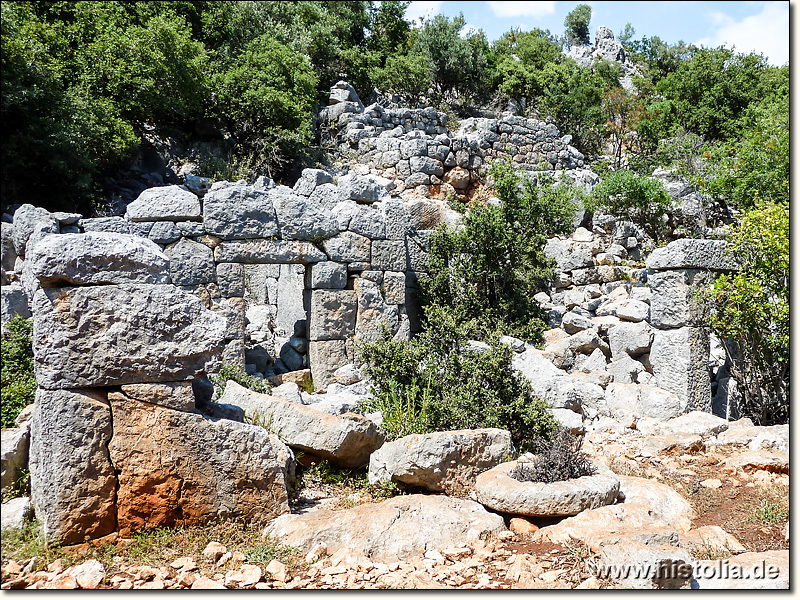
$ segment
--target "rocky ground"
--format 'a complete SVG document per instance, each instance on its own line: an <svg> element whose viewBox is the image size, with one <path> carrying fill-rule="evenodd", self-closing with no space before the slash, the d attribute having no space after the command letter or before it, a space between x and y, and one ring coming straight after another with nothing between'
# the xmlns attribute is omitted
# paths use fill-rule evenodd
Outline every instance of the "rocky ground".
<svg viewBox="0 0 800 600"><path fill-rule="evenodd" d="M470 500L367 485L364 474L317 467L306 470L293 503L293 514L283 527L271 529L283 541L301 540L294 549L263 536L261 531L222 524L201 528L160 529L123 538L117 534L75 546L48 549L39 544L34 530L3 536L2 585L3 589L178 589L254 588L259 589L376 589L415 588L502 589L512 588L585 589L629 587L627 582L599 576L595 566L602 563L610 541L616 553L634 549L646 530L648 548L666 540L675 553L687 551L692 560L704 565L727 559L731 564L752 565L762 560L782 566L779 583L788 583L788 532L789 462L781 460L789 428L754 428L743 419L722 432L688 421L653 425L644 420L634 430L609 419L599 421L586 435L584 451L596 461L604 463L620 476L625 501L565 519L527 519L490 513L467 518L469 529L460 528L457 515ZM383 527L383 546L370 539L370 527ZM427 533L424 519L439 515ZM353 532L350 537L337 530L337 525ZM436 526L438 540L427 539Z"/></svg>

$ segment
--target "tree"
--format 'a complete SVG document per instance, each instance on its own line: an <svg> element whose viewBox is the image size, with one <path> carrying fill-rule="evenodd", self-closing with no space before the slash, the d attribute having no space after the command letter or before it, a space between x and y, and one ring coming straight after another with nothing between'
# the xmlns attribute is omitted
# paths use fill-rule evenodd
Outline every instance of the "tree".
<svg viewBox="0 0 800 600"><path fill-rule="evenodd" d="M743 398L740 412L761 426L788 422L789 416L789 205L785 204L760 203L756 209L746 214L729 240L729 251L742 266L738 273L720 275L706 295L713 302L710 323L712 330L728 342L726 346L732 366L731 375L737 382Z"/></svg>
<svg viewBox="0 0 800 600"><path fill-rule="evenodd" d="M622 164L623 151L630 142L631 133L636 130L642 115L642 103L637 97L620 87L608 87L604 92L602 98L603 110L607 117L606 126L609 136L609 141L612 151L614 169L619 169Z"/></svg>
<svg viewBox="0 0 800 600"><path fill-rule="evenodd" d="M540 76L546 64L563 62L564 58L556 38L548 30L534 29L530 31L524 31L512 29L494 43L492 49L496 57L499 80L498 86L501 93L513 98L526 98L530 100L542 94L543 83Z"/></svg>
<svg viewBox="0 0 800 600"><path fill-rule="evenodd" d="M589 27L592 12L591 7L587 4L580 4L566 16L564 23L565 29L565 36L568 46L577 45L586 45L590 44Z"/></svg>

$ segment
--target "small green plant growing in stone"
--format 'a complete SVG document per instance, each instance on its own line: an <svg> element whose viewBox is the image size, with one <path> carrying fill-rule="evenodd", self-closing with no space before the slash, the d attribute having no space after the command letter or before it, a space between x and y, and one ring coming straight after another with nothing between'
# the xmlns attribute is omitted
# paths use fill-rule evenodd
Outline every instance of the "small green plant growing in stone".
<svg viewBox="0 0 800 600"><path fill-rule="evenodd" d="M225 364L220 368L219 373L208 375L215 389L213 401L217 402L224 392L224 388L229 380L233 381L242 386L253 391L266 394L271 393L271 387L269 383L263 379L247 374L240 365L229 364Z"/></svg>
<svg viewBox="0 0 800 600"><path fill-rule="evenodd" d="M32 330L32 321L15 316L6 323L2 337L2 343L0 347L0 393L2 417L2 428L13 428L15 419L26 406L34 402L36 387L33 362L33 353L31 340Z"/></svg>

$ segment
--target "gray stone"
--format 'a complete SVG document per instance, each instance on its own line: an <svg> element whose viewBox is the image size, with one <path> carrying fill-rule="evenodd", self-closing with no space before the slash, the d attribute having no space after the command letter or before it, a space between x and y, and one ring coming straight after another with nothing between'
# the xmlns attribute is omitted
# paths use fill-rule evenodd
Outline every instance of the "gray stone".
<svg viewBox="0 0 800 600"><path fill-rule="evenodd" d="M6 272L12 272L14 269L14 265L17 258L17 253L14 246L13 234L14 228L12 223L1 222L0 225L0 243L0 285L7 285L8 279Z"/></svg>
<svg viewBox="0 0 800 600"><path fill-rule="evenodd" d="M406 250L404 241L394 240L375 240L372 244L372 255L371 263L374 269L389 271L404 271L406 267Z"/></svg>
<svg viewBox="0 0 800 600"><path fill-rule="evenodd" d="M281 238L288 240L313 240L330 238L339 232L338 222L331 212L313 201L301 195L272 193L273 203L277 216Z"/></svg>
<svg viewBox="0 0 800 600"><path fill-rule="evenodd" d="M410 214L401 200L395 199L387 199L379 204L378 208L382 217L385 222L385 238L391 240L405 240L408 233L414 231L414 225Z"/></svg>
<svg viewBox="0 0 800 600"><path fill-rule="evenodd" d="M441 162L427 156L411 156L409 161L412 173L419 172L429 175L433 175L438 177L442 176L444 171Z"/></svg>
<svg viewBox="0 0 800 600"><path fill-rule="evenodd" d="M201 210L199 198L193 193L188 191L177 185L145 189L132 203L127 206L126 213L126 218L131 221L176 221L199 220L201 216Z"/></svg>
<svg viewBox="0 0 800 600"><path fill-rule="evenodd" d="M684 414L687 410L686 400L666 390L647 385L619 383L615 382L608 385L605 392L605 408L601 407L601 413L619 420L625 420L631 417L635 418L648 417L664 421Z"/></svg>
<svg viewBox="0 0 800 600"><path fill-rule="evenodd" d="M302 171L301 176L297 181L293 189L298 194L305 196L311 196L315 189L320 186L332 182L334 178L324 170L318 169L307 168Z"/></svg>
<svg viewBox="0 0 800 600"><path fill-rule="evenodd" d="M311 297L310 324L310 339L314 341L343 339L347 339L353 336L355 332L358 303L355 291L345 291L321 290L317 289L312 292Z"/></svg>
<svg viewBox="0 0 800 600"><path fill-rule="evenodd" d="M349 386L363 380L363 373L353 364L348 364L339 368L334 372L333 377L334 381L340 385Z"/></svg>
<svg viewBox="0 0 800 600"><path fill-rule="evenodd" d="M26 319L31 317L28 305L28 295L22 287L15 285L3 285L0 289L0 323L4 326L14 315Z"/></svg>
<svg viewBox="0 0 800 600"><path fill-rule="evenodd" d="M169 285L123 284L125 285L38 290L33 302L34 324L33 346L35 355L37 384L47 389L57 389L183 380L191 378L206 370L206 364L220 352L225 329L225 320L206 309L198 298Z"/></svg>
<svg viewBox="0 0 800 600"><path fill-rule="evenodd" d="M583 419L580 413L571 410L558 408L554 408L550 410L558 424L570 433L574 435L580 435L584 433L585 429L583 425Z"/></svg>
<svg viewBox="0 0 800 600"><path fill-rule="evenodd" d="M81 213L72 213L57 211L51 214L59 223L59 225L73 225L77 224L82 217Z"/></svg>
<svg viewBox="0 0 800 600"><path fill-rule="evenodd" d="M244 281L243 283L245 291L244 296L253 303L262 305L267 304L277 304L277 280L280 275L280 264L257 264L255 265L240 265L244 270Z"/></svg>
<svg viewBox="0 0 800 600"><path fill-rule="evenodd" d="M31 428L31 441L29 466L33 505L47 542L57 544L79 543L108 534L116 529L115 495L117 478L107 450L112 436L112 417L109 405L104 395L94 390L49 390L37 389Z"/></svg>
<svg viewBox="0 0 800 600"><path fill-rule="evenodd" d="M316 263L309 268L310 276L310 287L313 289L344 289L347 284L347 264L328 261Z"/></svg>
<svg viewBox="0 0 800 600"><path fill-rule="evenodd" d="M352 174L349 174L339 178L338 182L338 186L343 198L354 200L363 203L371 203L379 201L388 194L390 181L381 177L370 175L365 176Z"/></svg>
<svg viewBox="0 0 800 600"><path fill-rule="evenodd" d="M607 365L606 369L612 376L615 382L628 384L637 383L637 376L646 370L642 363L627 356L622 356Z"/></svg>
<svg viewBox="0 0 800 600"><path fill-rule="evenodd" d="M131 399L118 392L109 392L113 416L113 437L108 444L108 453L117 473L116 507L117 525L123 536L146 527L168 527L179 523L189 527L224 520L264 525L272 518L289 511L282 461L277 456L268 431L261 427L225 419L211 419L201 414L177 411Z"/></svg>
<svg viewBox="0 0 800 600"><path fill-rule="evenodd" d="M509 336L503 336L498 340L502 343L510 346L515 353L521 353L525 351L525 343L523 340Z"/></svg>
<svg viewBox="0 0 800 600"><path fill-rule="evenodd" d="M621 324L610 327L608 331L609 346L610 346L612 358L616 360L629 356L635 358L648 352L653 339L653 331L646 322L642 322L631 324Z"/></svg>
<svg viewBox="0 0 800 600"><path fill-rule="evenodd" d="M147 236L151 241L160 244L170 244L177 241L181 236L174 222L169 221L154 222Z"/></svg>
<svg viewBox="0 0 800 600"><path fill-rule="evenodd" d="M274 397L286 400L293 403L300 404L304 404L299 387L295 382L287 382L277 386L273 387L270 393Z"/></svg>
<svg viewBox="0 0 800 600"><path fill-rule="evenodd" d="M15 251L18 256L25 256L27 242L38 226L44 231L50 233L59 233L59 224L55 217L46 210L29 204L23 204L14 212L13 223L13 244Z"/></svg>
<svg viewBox="0 0 800 600"><path fill-rule="evenodd" d="M505 462L478 476L474 482L478 501L486 507L496 511L518 515L543 517L576 515L582 511L610 504L615 501L619 493L620 481L605 465L596 464L597 473L565 481L550 483L539 483L518 481L512 477L511 473L521 461Z"/></svg>
<svg viewBox="0 0 800 600"><path fill-rule="evenodd" d="M382 287L384 299L387 304L397 305L401 305L405 303L406 293L406 278L404 273L387 271L384 276L383 285Z"/></svg>
<svg viewBox="0 0 800 600"><path fill-rule="evenodd" d="M709 344L708 332L705 328L685 327L679 329L665 330L655 330L649 360L658 386L674 393L688 403L689 410L711 411L711 386L708 368Z"/></svg>
<svg viewBox="0 0 800 600"><path fill-rule="evenodd" d="M224 181L215 183L204 197L203 208L203 218L207 232L226 240L249 238L269 238L278 235L278 224L271 196L267 192L248 185L243 181L233 183ZM238 262L232 260L220 262Z"/></svg>
<svg viewBox="0 0 800 600"><path fill-rule="evenodd" d="M312 375L315 391L325 391L330 383L334 382L334 372L340 367L353 361L348 358L346 340L330 340L326 341L310 341L309 346L308 360Z"/></svg>
<svg viewBox="0 0 800 600"><path fill-rule="evenodd" d="M311 201L326 209L331 210L339 203L342 198L342 194L338 187L330 182L316 187L310 197Z"/></svg>
<svg viewBox="0 0 800 600"><path fill-rule="evenodd" d="M305 275L303 267L294 265L281 265L277 288L277 312L275 322L275 335L287 338L296 332L299 323L305 324L307 316L304 301Z"/></svg>
<svg viewBox="0 0 800 600"><path fill-rule="evenodd" d="M346 228L353 232L371 239L382 239L386 238L386 217L383 211L377 210L374 206L382 206L383 202L371 206L353 203L352 200L337 206L344 208L351 214Z"/></svg>
<svg viewBox="0 0 800 600"><path fill-rule="evenodd" d="M193 412L196 407L195 397L190 380L180 382L129 384L121 386L122 393L130 399L157 405L176 410L187 412Z"/></svg>
<svg viewBox="0 0 800 600"><path fill-rule="evenodd" d="M553 258L556 262L556 271L563 272L593 266L592 252L590 243L573 242L555 238L547 239L544 251L547 258Z"/></svg>
<svg viewBox="0 0 800 600"><path fill-rule="evenodd" d="M620 302L617 306L615 312L616 316L625 321L638 322L648 320L650 313L650 309L649 305L641 301L632 299L628 299ZM651 325L657 326L658 325L651 321Z"/></svg>
<svg viewBox="0 0 800 600"><path fill-rule="evenodd" d="M216 266L216 280L220 293L224 297L232 297L230 296L240 297L244 295L244 266L236 263L221 263Z"/></svg>
<svg viewBox="0 0 800 600"><path fill-rule="evenodd" d="M326 255L314 245L308 242L300 241L265 240L233 241L224 241L215 250L215 259L217 263L228 262L235 262L253 264L309 263L318 262L326 260Z"/></svg>
<svg viewBox="0 0 800 600"><path fill-rule="evenodd" d="M298 351L289 344L287 343L282 345L279 352L280 361L281 359L289 372L302 369L305 365L303 357Z"/></svg>
<svg viewBox="0 0 800 600"><path fill-rule="evenodd" d="M2 504L2 509L0 512L2 515L2 521L1 528L4 533L23 529L28 518L32 516L33 511L31 501L29 497L17 497Z"/></svg>
<svg viewBox="0 0 800 600"><path fill-rule="evenodd" d="M213 251L207 246L184 237L178 242L166 248L165 252L169 259L169 267L170 277L173 284L182 286L195 285L216 281L216 270L214 260Z"/></svg>
<svg viewBox="0 0 800 600"><path fill-rule="evenodd" d="M300 515L287 515L278 518L267 527L265 534L278 543L298 548L305 553L321 542L331 554L341 550L376 561L390 562L418 557L430 550L443 550L452 546L475 545L480 540L494 536L506 530L502 517L487 511L479 504L468 500L438 495L403 495L378 503L364 504L345 510L322 509Z"/></svg>
<svg viewBox="0 0 800 600"><path fill-rule="evenodd" d="M83 234L72 234L52 235L45 238L32 249L26 262L27 266L43 287L51 287L67 285L87 285L133 283L169 283L169 257L153 242L136 236L101 232L91 232Z"/></svg>
<svg viewBox="0 0 800 600"><path fill-rule="evenodd" d="M327 240L322 243L324 250L327 255L329 260L348 263L361 262L369 263L371 259L371 243L369 239L363 236L352 232L347 231Z"/></svg>
<svg viewBox="0 0 800 600"><path fill-rule="evenodd" d="M86 232L101 232L123 234L131 234L129 222L122 218L123 217L115 217L82 218L77 224Z"/></svg>
<svg viewBox="0 0 800 600"><path fill-rule="evenodd" d="M183 237L202 237L205 233L205 224L200 222L185 221L187 222L179 222L175 223L178 234Z"/></svg>
<svg viewBox="0 0 800 600"><path fill-rule="evenodd" d="M514 452L510 432L500 429L479 429L440 432L406 436L385 444L370 456L369 483L375 485L393 481L424 488L433 491L453 491L457 488L470 488L475 477L480 473L496 466Z"/></svg>
<svg viewBox="0 0 800 600"><path fill-rule="evenodd" d="M22 469L27 468L28 462L30 434L29 426L2 429L2 437L0 441L0 488L2 488L2 496L4 497L12 490L20 475Z"/></svg>
<svg viewBox="0 0 800 600"><path fill-rule="evenodd" d="M710 282L709 272L694 270L671 270L660 272L653 272L648 275L648 285L651 290L651 316L650 321L653 326L660 328L670 328L705 325L707 321L707 307L700 302L694 295L699 289L707 286Z"/></svg>
<svg viewBox="0 0 800 600"><path fill-rule="evenodd" d="M618 569L615 580L626 588L639 589L679 589L692 580L692 559L686 550L665 545L653 547L634 540L624 540L619 543L602 545L598 566L605 569Z"/></svg>
<svg viewBox="0 0 800 600"><path fill-rule="evenodd" d="M738 266L734 256L727 253L726 242L720 240L702 239L680 239L670 243L665 247L655 249L646 260L646 268L652 270L679 269L705 269L715 271L737 270Z"/></svg>
<svg viewBox="0 0 800 600"><path fill-rule="evenodd" d="M361 341L378 341L383 334L384 327L393 335L397 332L399 325L399 312L397 306L387 304L381 294L379 286L373 282L363 279L356 279L354 289L358 299L358 310L356 322L355 339Z"/></svg>
<svg viewBox="0 0 800 600"><path fill-rule="evenodd" d="M721 433L728 429L728 423L726 420L706 412L697 411L693 411L672 419L660 424L658 431L661 435L682 434L695 434L703 437L707 437Z"/></svg>
<svg viewBox="0 0 800 600"><path fill-rule="evenodd" d="M368 462L370 454L383 444L384 434L373 422L359 415L349 414L338 417L324 414L312 408L249 390L229 380L220 402L239 406L244 409L246 416L260 423L271 432L276 434L288 445L294 449L309 453L346 468L356 468Z"/></svg>
<svg viewBox="0 0 800 600"><path fill-rule="evenodd" d="M741 554L725 559L724 569L718 560L701 560L696 562L691 583L691 589L732 589L752 590L763 589L790 589L790 550L773 550L764 552L750 552Z"/></svg>
<svg viewBox="0 0 800 600"><path fill-rule="evenodd" d="M562 326L567 333L574 334L584 330L593 328L593 322L588 318L575 312L571 311L565 314L562 318Z"/></svg>

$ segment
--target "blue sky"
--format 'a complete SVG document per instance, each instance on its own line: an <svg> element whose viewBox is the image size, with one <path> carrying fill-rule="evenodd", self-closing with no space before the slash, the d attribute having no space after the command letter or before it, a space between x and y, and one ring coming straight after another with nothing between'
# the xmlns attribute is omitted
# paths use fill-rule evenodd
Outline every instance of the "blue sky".
<svg viewBox="0 0 800 600"><path fill-rule="evenodd" d="M636 30L635 38L658 36L667 42L674 43L680 40L710 47L724 45L742 52L756 51L764 54L772 65L781 65L789 61L789 1L768 2L748 1L607 1L593 0L587 2L592 8L590 31L593 41L595 28L602 25L610 27L617 36L629 21ZM423 15L443 14L452 17L462 11L468 25L482 29L491 42L513 27L549 29L553 34L562 35L565 16L581 2L562 1L439 1L413 1L405 14L413 20Z"/></svg>

